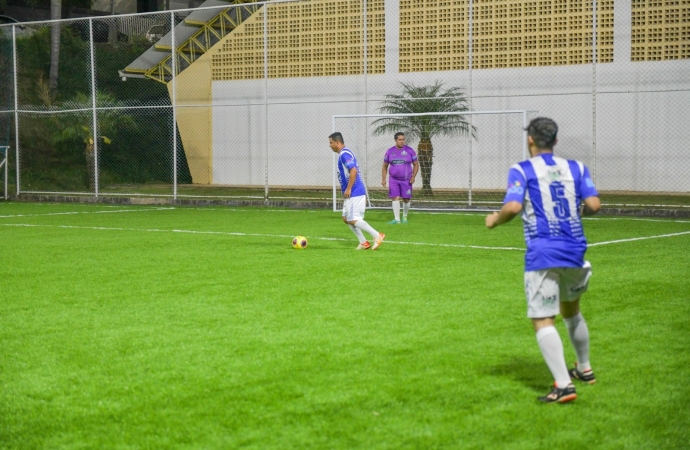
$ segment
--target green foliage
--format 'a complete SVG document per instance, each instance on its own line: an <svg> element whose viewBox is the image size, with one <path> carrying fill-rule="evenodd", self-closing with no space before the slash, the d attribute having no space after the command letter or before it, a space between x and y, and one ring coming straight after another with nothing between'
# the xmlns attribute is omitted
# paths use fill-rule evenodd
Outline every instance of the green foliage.
<svg viewBox="0 0 690 450"><path fill-rule="evenodd" d="M84 191L92 190L93 170L84 156L86 136L91 136L92 116L91 111L45 116L23 114L20 118L21 176L23 190ZM110 183L172 183L171 135L172 123L170 111L158 109L102 110L98 112L99 135L112 138L112 143L99 152L99 178L101 186ZM50 65L50 28L45 27L17 41L20 105L22 109L45 109L50 106L61 110L91 108L90 47L82 32L85 23L62 27L61 40L59 80L56 92L47 92L42 80L47 79ZM116 46L98 42L93 49L96 69L97 106L139 107L149 105L162 106L171 104L166 87L151 80L130 79L122 83L117 70L126 67L151 45L143 39L133 39L128 42L118 42ZM191 182L191 177L181 143L178 147L178 182L183 183Z"/></svg>
<svg viewBox="0 0 690 450"><path fill-rule="evenodd" d="M410 225L385 228L390 212L367 211L367 221L389 235L381 250L357 252L355 237L333 212L237 208L172 208L0 202L0 254L11 263L11 273L3 278L0 308L0 448L45 448L464 449L686 449L690 438L689 402L690 326L688 235L591 247L588 254L595 272L581 305L591 333L591 359L599 382L593 386L578 384L578 400L568 405L540 405L535 398L548 392L552 381L524 312L523 251L465 247L524 247L521 226L517 220L498 229L485 230L483 216L410 213ZM584 222L590 243L690 231L690 222L598 217ZM310 246L301 252L290 248L291 235L306 235ZM557 322L569 363L575 358L562 320ZM352 271L342 273L343 261Z"/></svg>
<svg viewBox="0 0 690 450"><path fill-rule="evenodd" d="M412 84L401 83L403 90L403 94L387 94L377 112L387 114L415 114L435 112L459 112L468 111L468 104L466 96L460 88L454 87L443 90L443 82L438 81L431 86L416 86ZM408 140L430 141L435 136L467 136L470 131L470 126L465 116L428 116L381 118L373 121L375 135L391 134L400 131L404 131ZM471 133L475 139L477 130L474 126Z"/></svg>

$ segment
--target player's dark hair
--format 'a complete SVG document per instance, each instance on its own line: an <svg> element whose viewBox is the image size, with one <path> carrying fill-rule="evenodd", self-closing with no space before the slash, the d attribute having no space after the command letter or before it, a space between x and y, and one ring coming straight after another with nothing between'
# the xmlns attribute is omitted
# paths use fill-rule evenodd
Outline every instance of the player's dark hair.
<svg viewBox="0 0 690 450"><path fill-rule="evenodd" d="M338 142L344 144L344 140L342 134L339 132L335 132L330 135L329 134L329 138L336 142Z"/></svg>
<svg viewBox="0 0 690 450"><path fill-rule="evenodd" d="M397 132L396 134L395 132L394 139L397 140L399 136L404 136L406 135L402 132Z"/></svg>
<svg viewBox="0 0 690 450"><path fill-rule="evenodd" d="M542 149L552 149L556 141L558 130L558 126L551 118L539 117L532 120L529 124L527 128L528 135L532 138L537 148Z"/></svg>

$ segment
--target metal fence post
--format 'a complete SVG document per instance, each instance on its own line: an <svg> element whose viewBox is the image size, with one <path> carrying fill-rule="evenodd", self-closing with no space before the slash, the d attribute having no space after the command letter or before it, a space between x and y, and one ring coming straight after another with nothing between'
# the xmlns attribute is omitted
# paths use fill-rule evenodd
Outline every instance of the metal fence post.
<svg viewBox="0 0 690 450"><path fill-rule="evenodd" d="M469 0L469 4L468 45L468 68L469 84L468 107L469 111L473 111L473 88L472 79L473 57L473 0ZM470 115L469 120L469 128L470 132L469 143L469 163L468 186L468 205L472 206L473 170L473 143L471 131L473 124L473 115Z"/></svg>
<svg viewBox="0 0 690 450"><path fill-rule="evenodd" d="M172 81L172 93L171 97L173 121L172 122L173 150L173 200L177 200L177 144L176 111L176 52L175 29L175 19L174 12L171 12L171 59Z"/></svg>
<svg viewBox="0 0 690 450"><path fill-rule="evenodd" d="M592 0L592 160L591 164L592 172L592 179L596 184L597 178L597 95L597 0Z"/></svg>
<svg viewBox="0 0 690 450"><path fill-rule="evenodd" d="M269 166L268 162L269 156L268 133L269 129L268 122L268 62L268 10L269 6L268 3L264 3L264 14L263 18L264 34L264 141L265 163L264 172L265 170L265 181L264 202L268 202L269 190L268 168Z"/></svg>
<svg viewBox="0 0 690 450"><path fill-rule="evenodd" d="M94 161L94 193L96 198L98 198L99 190L99 178L98 174L99 170L98 161L98 125L96 107L96 99L97 95L96 90L94 57L94 50L93 19L89 18L89 33L91 73L92 108L93 155Z"/></svg>
<svg viewBox="0 0 690 450"><path fill-rule="evenodd" d="M18 197L20 193L20 168L19 161L20 163L19 154L19 127L18 104L18 86L17 63L16 34L16 27L13 23L12 28L13 63L14 75L14 107L15 129L16 157L15 161L16 177L16 193Z"/></svg>

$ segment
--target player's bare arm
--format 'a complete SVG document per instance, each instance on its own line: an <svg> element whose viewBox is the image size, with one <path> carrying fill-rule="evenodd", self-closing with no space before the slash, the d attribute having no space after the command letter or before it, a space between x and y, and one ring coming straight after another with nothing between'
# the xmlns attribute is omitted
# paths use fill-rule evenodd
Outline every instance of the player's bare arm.
<svg viewBox="0 0 690 450"><path fill-rule="evenodd" d="M591 197L585 198L583 203L581 212L581 216L588 216L596 214L599 210L601 205L600 200L598 196L593 196Z"/></svg>
<svg viewBox="0 0 690 450"><path fill-rule="evenodd" d="M505 203L499 212L495 212L486 216L485 223L487 228L491 229L496 227L511 220L521 212L522 208L522 204L516 201L512 201Z"/></svg>
<svg viewBox="0 0 690 450"><path fill-rule="evenodd" d="M351 194L352 188L356 180L357 174L358 172L356 167L354 167L350 170L349 174L350 173L348 184L346 189L343 194L344 199L345 198L350 198Z"/></svg>
<svg viewBox="0 0 690 450"><path fill-rule="evenodd" d="M389 163L384 162L382 168L382 186L385 187L387 182L386 181Z"/></svg>
<svg viewBox="0 0 690 450"><path fill-rule="evenodd" d="M413 171L412 176L410 180L410 183L413 184L416 178L417 172L418 174L419 166L418 161L414 161L413 164Z"/></svg>

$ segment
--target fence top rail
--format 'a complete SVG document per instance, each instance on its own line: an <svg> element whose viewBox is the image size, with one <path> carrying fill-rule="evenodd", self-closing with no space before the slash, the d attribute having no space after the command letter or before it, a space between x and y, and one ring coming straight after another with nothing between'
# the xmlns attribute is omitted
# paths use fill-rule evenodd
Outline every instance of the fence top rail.
<svg viewBox="0 0 690 450"><path fill-rule="evenodd" d="M454 112L439 112L417 113L408 113L386 114L383 113L379 114L360 114L338 115L332 115L333 119L342 118L355 118L378 117L400 117L423 116L455 115L470 115L493 114L525 114L530 111L524 110L495 110L491 111L476 111Z"/></svg>
<svg viewBox="0 0 690 450"><path fill-rule="evenodd" d="M216 10L232 8L258 6L262 6L268 4L289 3L302 1L304 0L272 0L268 1L245 3L229 3L226 5L179 9L171 10L140 13L117 14L102 16L96 16L76 18L71 18L55 20L47 20L15 23L9 24L0 24L0 30L3 27L12 27L16 26L21 27L28 25L42 25L54 23L62 23L97 19L98 20L110 20L114 18L137 17L152 15L174 14L205 10Z"/></svg>

